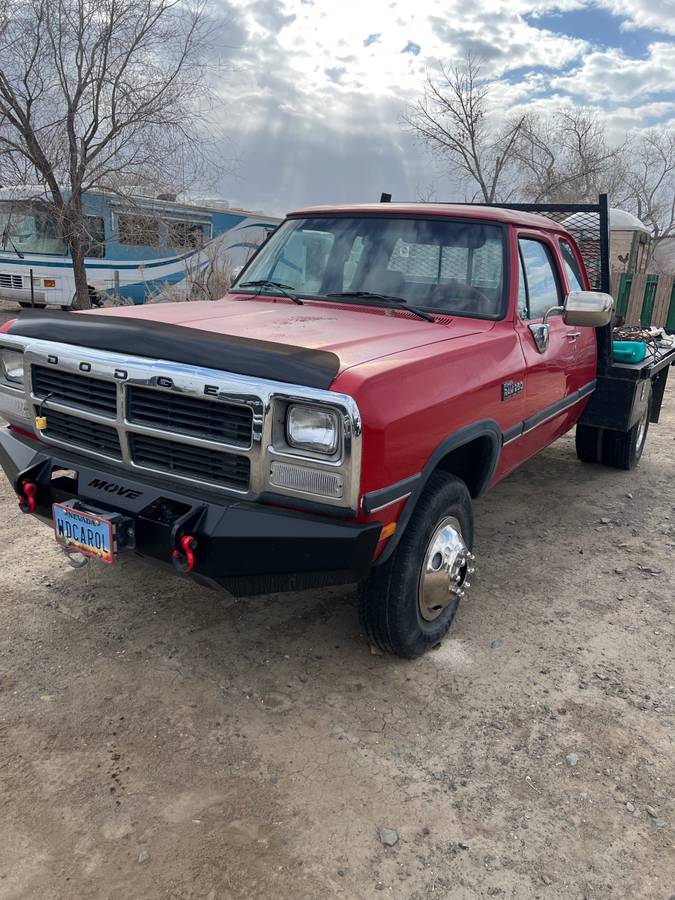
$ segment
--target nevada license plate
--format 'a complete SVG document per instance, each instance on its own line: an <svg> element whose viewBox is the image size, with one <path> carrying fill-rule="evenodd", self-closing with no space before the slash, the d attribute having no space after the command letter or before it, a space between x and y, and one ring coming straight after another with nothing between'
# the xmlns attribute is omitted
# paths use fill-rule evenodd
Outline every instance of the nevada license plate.
<svg viewBox="0 0 675 900"><path fill-rule="evenodd" d="M55 536L58 543L64 546L88 556L98 559L107 564L112 564L115 558L113 525L110 521L100 516L79 510L65 504L53 504L52 508Z"/></svg>

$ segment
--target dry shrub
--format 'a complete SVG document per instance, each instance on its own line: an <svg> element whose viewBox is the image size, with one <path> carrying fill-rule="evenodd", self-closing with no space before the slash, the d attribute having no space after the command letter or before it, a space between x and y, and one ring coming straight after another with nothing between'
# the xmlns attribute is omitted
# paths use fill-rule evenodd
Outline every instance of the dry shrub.
<svg viewBox="0 0 675 900"><path fill-rule="evenodd" d="M232 259L218 246L209 246L200 256L203 265L185 265L185 276L180 282L174 283L167 282L158 287L148 290L145 303L166 303L187 302L195 300L219 300L229 289L235 274ZM133 305L133 301L111 293L103 296L102 306L109 307Z"/></svg>

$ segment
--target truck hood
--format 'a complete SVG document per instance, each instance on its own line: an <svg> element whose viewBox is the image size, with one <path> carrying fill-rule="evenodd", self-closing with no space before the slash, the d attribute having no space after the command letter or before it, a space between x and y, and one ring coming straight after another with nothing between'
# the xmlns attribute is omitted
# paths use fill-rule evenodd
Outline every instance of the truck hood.
<svg viewBox="0 0 675 900"><path fill-rule="evenodd" d="M304 301L303 307L283 298L230 295L223 300L157 304L86 311L87 315L101 315L135 319L207 331L212 335L220 334L318 350L332 351L340 360L340 371L385 356L450 339L487 331L493 328L494 322L468 318L443 316L431 324L408 313L369 307L360 307L332 302Z"/></svg>

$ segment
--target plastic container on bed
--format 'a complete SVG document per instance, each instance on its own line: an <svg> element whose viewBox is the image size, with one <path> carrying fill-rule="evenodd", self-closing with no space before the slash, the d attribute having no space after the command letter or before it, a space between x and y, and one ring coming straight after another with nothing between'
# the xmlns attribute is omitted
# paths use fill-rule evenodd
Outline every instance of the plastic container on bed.
<svg viewBox="0 0 675 900"><path fill-rule="evenodd" d="M638 363L645 359L647 351L647 347L644 342L636 341L613 341L613 361L620 363Z"/></svg>

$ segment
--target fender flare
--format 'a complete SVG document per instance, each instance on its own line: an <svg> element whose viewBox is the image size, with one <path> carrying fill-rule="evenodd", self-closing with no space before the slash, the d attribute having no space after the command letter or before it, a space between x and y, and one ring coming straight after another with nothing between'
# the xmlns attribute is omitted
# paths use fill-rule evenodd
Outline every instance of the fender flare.
<svg viewBox="0 0 675 900"><path fill-rule="evenodd" d="M495 420L485 419L461 428L443 440L432 453L419 476L412 476L415 480L409 497L398 520L396 531L387 544L383 552L373 565L378 566L388 560L396 548L412 516L418 500L425 488L429 478L443 458L449 453L479 438L489 438L491 445L491 453L489 463L486 467L475 494L478 497L484 494L493 476L499 460L503 439L501 428ZM409 485L414 479L406 479L402 484Z"/></svg>

